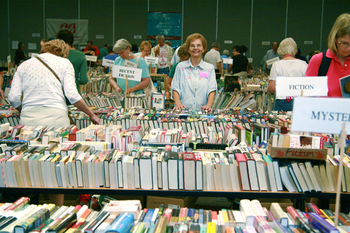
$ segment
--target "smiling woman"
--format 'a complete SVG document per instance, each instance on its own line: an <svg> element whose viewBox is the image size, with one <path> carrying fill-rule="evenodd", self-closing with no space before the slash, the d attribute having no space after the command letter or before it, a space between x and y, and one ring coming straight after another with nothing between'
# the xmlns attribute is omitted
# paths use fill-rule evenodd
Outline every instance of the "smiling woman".
<svg viewBox="0 0 350 233"><path fill-rule="evenodd" d="M324 56L324 52L314 55L310 61L306 72L306 76L328 76L328 96L337 97L342 97L341 87L340 86L339 79L345 76L350 75L350 14L344 13L338 17L332 28L330 33L328 37L328 49ZM324 65L326 60L330 61L328 66ZM326 70L325 74L321 74L321 70Z"/></svg>
<svg viewBox="0 0 350 233"><path fill-rule="evenodd" d="M207 51L207 43L205 38L200 34L196 33L187 37L185 45L187 50L191 55L191 58L178 64L172 83L171 88L175 102L175 110L181 110L184 108L188 108L198 110L202 109L203 110L211 111L217 88L214 65L213 65L202 60L202 54Z"/></svg>

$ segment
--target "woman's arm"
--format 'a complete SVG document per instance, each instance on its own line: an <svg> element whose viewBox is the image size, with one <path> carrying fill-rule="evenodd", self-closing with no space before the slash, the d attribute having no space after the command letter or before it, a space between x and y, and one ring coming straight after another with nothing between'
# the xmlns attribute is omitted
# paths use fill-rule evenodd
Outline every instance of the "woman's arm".
<svg viewBox="0 0 350 233"><path fill-rule="evenodd" d="M206 110L210 112L212 111L212 107L215 97L215 91L213 91L209 94L207 104L203 106L202 105L202 110Z"/></svg>
<svg viewBox="0 0 350 233"><path fill-rule="evenodd" d="M276 81L272 80L269 80L268 87L268 91L272 94L274 94L276 90Z"/></svg>
<svg viewBox="0 0 350 233"><path fill-rule="evenodd" d="M80 100L74 103L73 105L85 113L89 116L91 121L95 124L100 124L100 120L91 110L86 104L83 99L80 99Z"/></svg>
<svg viewBox="0 0 350 233"><path fill-rule="evenodd" d="M178 92L174 90L173 91L173 97L175 104L175 106L173 110L180 110L180 111L184 108L186 108L186 106L182 104L180 100L180 96Z"/></svg>
<svg viewBox="0 0 350 233"><path fill-rule="evenodd" d="M168 78L165 85L165 90L170 90L171 89L171 85L173 78L169 77Z"/></svg>
<svg viewBox="0 0 350 233"><path fill-rule="evenodd" d="M151 81L151 78L149 77L145 78L144 77L141 81L141 82L134 86L129 88L125 91L125 94L137 91L143 89L147 87Z"/></svg>
<svg viewBox="0 0 350 233"><path fill-rule="evenodd" d="M112 72L110 73L109 82L112 87L113 88L117 91L121 93L122 91L122 90L117 84L115 78L112 77Z"/></svg>
<svg viewBox="0 0 350 233"><path fill-rule="evenodd" d="M80 74L80 76L78 80L79 80L78 84L83 85L87 84L89 80L87 76L87 62L85 57L85 55L81 64L79 72Z"/></svg>

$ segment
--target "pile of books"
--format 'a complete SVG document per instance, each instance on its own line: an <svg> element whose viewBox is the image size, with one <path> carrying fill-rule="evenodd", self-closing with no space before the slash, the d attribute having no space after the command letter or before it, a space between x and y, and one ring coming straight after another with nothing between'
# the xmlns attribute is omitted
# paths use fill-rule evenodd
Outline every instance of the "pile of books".
<svg viewBox="0 0 350 233"><path fill-rule="evenodd" d="M216 211L176 206L167 207L161 203L158 208L142 208L140 201L136 200L122 201L110 201L99 211L88 209L87 205L67 206L58 207L52 204L46 204L38 206L29 204L29 198L23 197L13 203L3 203L0 207L0 214L2 218L0 225L0 231L17 233L30 232L50 232L55 233L59 232L78 233L105 233L113 232L126 233L157 232L161 233L186 232L201 232L205 233L228 232L238 233L245 232L308 232L348 232L350 228L350 219L348 214L340 213L338 226L334 226L334 211L327 209L320 209L312 203L307 204L308 212L304 212L291 206L287 207L285 212L277 202L273 202L268 208L262 206L258 200L241 199L239 210L223 209Z"/></svg>

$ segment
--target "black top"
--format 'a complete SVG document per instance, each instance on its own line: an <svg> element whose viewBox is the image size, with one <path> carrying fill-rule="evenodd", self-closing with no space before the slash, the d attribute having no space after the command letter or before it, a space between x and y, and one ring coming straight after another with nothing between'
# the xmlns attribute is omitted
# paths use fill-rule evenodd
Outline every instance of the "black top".
<svg viewBox="0 0 350 233"><path fill-rule="evenodd" d="M231 70L230 70L233 74L238 73L243 71L247 71L248 61L248 60L244 55L240 54L232 57L233 58L233 62Z"/></svg>
<svg viewBox="0 0 350 233"><path fill-rule="evenodd" d="M23 51L24 50L18 49L17 49L15 53L15 65L19 65L19 64L21 60L25 60L26 58L25 59L25 55Z"/></svg>

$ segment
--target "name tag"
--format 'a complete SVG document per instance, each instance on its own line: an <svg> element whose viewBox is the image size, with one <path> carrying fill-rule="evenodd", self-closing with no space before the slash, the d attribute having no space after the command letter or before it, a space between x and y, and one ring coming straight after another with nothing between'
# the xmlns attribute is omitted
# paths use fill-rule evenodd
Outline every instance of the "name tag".
<svg viewBox="0 0 350 233"><path fill-rule="evenodd" d="M275 62L280 60L279 57L275 57L275 58L270 59L266 61L267 66L269 66L273 64Z"/></svg>
<svg viewBox="0 0 350 233"><path fill-rule="evenodd" d="M112 73L112 77L117 78L126 79L140 82L141 80L142 73L142 69L129 67L114 65L113 66Z"/></svg>
<svg viewBox="0 0 350 233"><path fill-rule="evenodd" d="M208 72L200 71L199 77L200 75L200 77L208 79L209 77L209 73Z"/></svg>
<svg viewBox="0 0 350 233"><path fill-rule="evenodd" d="M303 96L327 96L328 92L328 85L326 76L319 76L315 77L276 77L276 98L284 98L290 96L300 96L303 91Z"/></svg>
<svg viewBox="0 0 350 233"><path fill-rule="evenodd" d="M154 64L158 64L158 57L155 57L147 56L146 55L145 60L147 64L152 64L150 63Z"/></svg>
<svg viewBox="0 0 350 233"><path fill-rule="evenodd" d="M102 66L108 66L109 67L114 65L114 60L107 59L103 58L102 62Z"/></svg>
<svg viewBox="0 0 350 233"><path fill-rule="evenodd" d="M128 67L137 68L137 64L128 60L125 60L124 65L126 67Z"/></svg>

